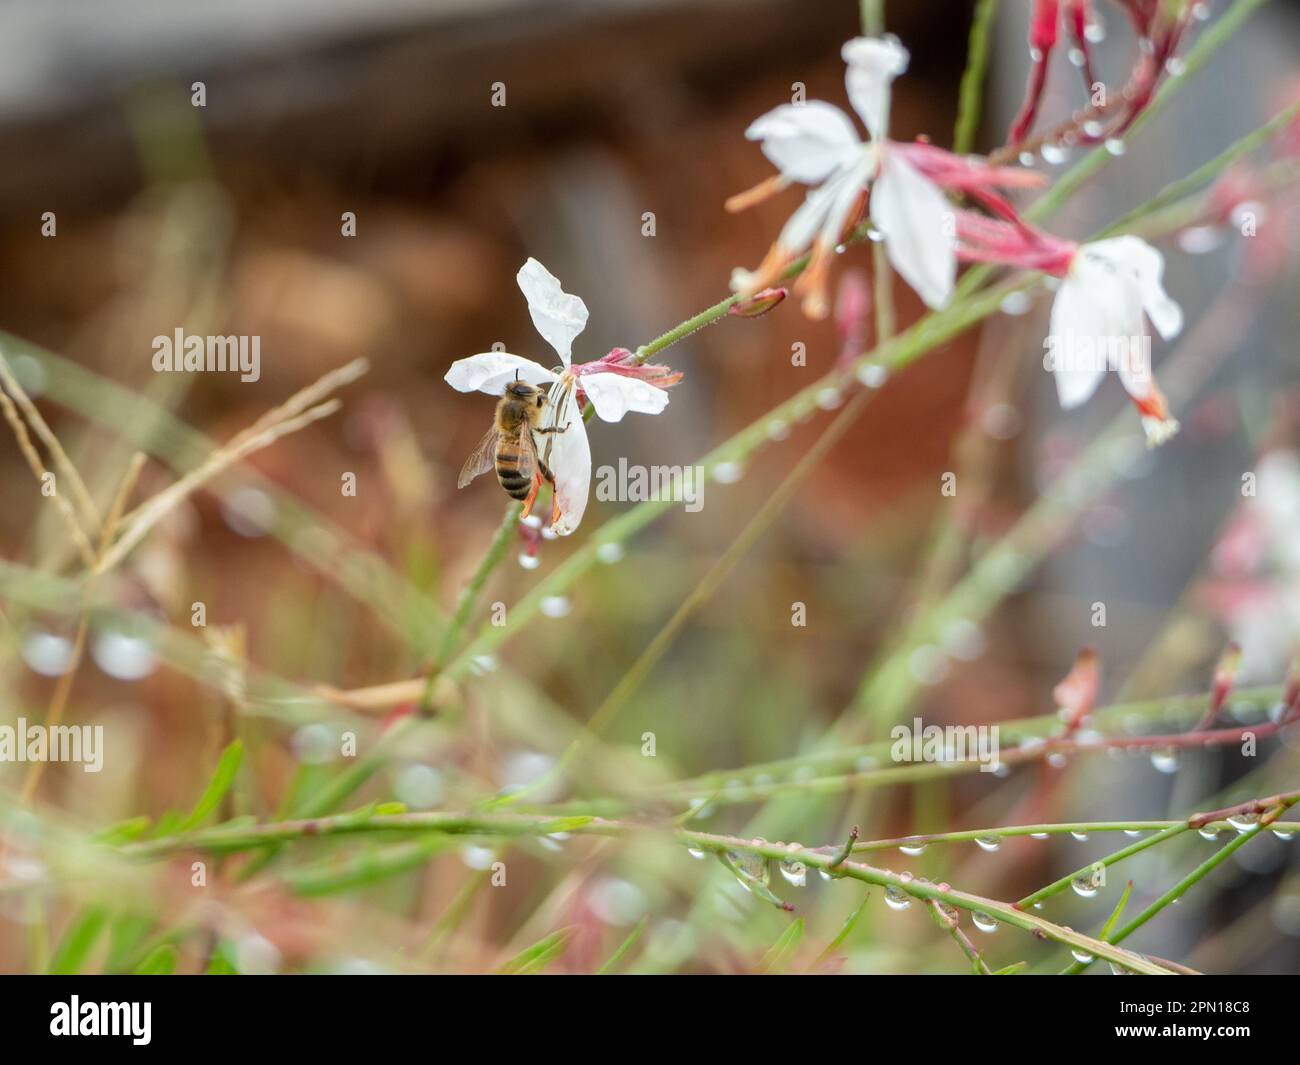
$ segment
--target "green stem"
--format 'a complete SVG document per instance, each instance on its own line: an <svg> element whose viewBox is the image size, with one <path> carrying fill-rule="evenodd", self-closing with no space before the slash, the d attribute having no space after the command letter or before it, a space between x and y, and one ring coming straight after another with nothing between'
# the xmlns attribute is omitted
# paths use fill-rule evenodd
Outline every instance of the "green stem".
<svg viewBox="0 0 1300 1065"><path fill-rule="evenodd" d="M954 134L954 152L964 155L972 151L980 120L983 89L987 68L993 18L996 12L997 0L978 0L972 21L968 44L967 63L961 82L958 114Z"/></svg>
<svg viewBox="0 0 1300 1065"><path fill-rule="evenodd" d="M1185 821L1168 823L1156 834L1137 841L1073 872L1021 899L1017 904L1021 908L1029 907L1068 888L1075 879L1086 875L1099 864L1109 867L1133 855L1181 834L1189 830L1190 826ZM1086 828L1079 831L1093 831Z"/></svg>
<svg viewBox="0 0 1300 1065"><path fill-rule="evenodd" d="M514 503L507 507L504 517L475 571L460 594L455 611L441 641L434 665L428 674L420 704L421 713L427 712L431 702L435 682L442 668L450 657L468 620L478 596L490 575L504 559L515 536L523 507L522 503Z"/></svg>
<svg viewBox="0 0 1300 1065"><path fill-rule="evenodd" d="M1119 943L1147 923L1162 910L1179 899L1192 887L1203 879L1235 852L1261 832L1256 828L1241 834L1230 841L1156 900L1110 939L1112 943ZM1090 963L1077 961L1063 971L1062 975L1075 975L1084 971Z"/></svg>
<svg viewBox="0 0 1300 1065"><path fill-rule="evenodd" d="M645 826L591 818L558 818L535 815L475 815L435 813L358 816L354 815L247 827L217 828L122 847L120 853L137 858L150 858L191 849L220 853L272 845L290 840L372 831L434 831L459 834L489 834L497 836L542 835L566 832L625 837L653 830ZM742 853L769 860L803 863L806 867L897 890L917 900L942 902L965 911L985 913L1000 921L1145 974L1167 975L1170 971L1135 953L1070 930L1001 902L848 860L835 865L837 856L816 850L676 828L671 834L681 845L725 857Z"/></svg>

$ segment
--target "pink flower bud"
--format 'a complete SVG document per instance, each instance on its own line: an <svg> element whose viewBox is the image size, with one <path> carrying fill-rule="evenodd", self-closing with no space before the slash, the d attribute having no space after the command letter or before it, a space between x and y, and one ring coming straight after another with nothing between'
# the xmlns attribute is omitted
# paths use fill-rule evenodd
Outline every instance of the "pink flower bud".
<svg viewBox="0 0 1300 1065"><path fill-rule="evenodd" d="M785 299L789 291L784 287L768 287L748 298L740 300L728 309L727 315L748 318L755 318L766 314L773 309Z"/></svg>

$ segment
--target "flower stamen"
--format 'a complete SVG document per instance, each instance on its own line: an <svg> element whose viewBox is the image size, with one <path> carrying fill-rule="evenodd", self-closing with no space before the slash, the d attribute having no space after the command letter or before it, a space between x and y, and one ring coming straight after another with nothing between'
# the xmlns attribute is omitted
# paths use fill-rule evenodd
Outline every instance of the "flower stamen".
<svg viewBox="0 0 1300 1065"><path fill-rule="evenodd" d="M737 213L770 199L789 186L790 180L783 175L778 173L760 182L751 188L729 197L725 202L725 210L730 213Z"/></svg>

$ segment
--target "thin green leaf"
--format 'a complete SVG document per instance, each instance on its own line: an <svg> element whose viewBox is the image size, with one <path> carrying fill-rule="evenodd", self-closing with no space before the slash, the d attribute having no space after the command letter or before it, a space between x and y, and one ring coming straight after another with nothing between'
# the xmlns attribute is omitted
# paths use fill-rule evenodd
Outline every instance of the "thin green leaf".
<svg viewBox="0 0 1300 1065"><path fill-rule="evenodd" d="M164 943L150 951L135 969L135 975L170 975L174 973L178 958L178 952L175 946L169 943Z"/></svg>
<svg viewBox="0 0 1300 1065"><path fill-rule="evenodd" d="M204 792L187 818L180 824L178 831L184 832L199 826L213 813L232 785L242 760L243 752L243 742L237 738L224 749L218 761L215 771Z"/></svg>
<svg viewBox="0 0 1300 1065"><path fill-rule="evenodd" d="M550 934L526 949L506 963L499 971L502 975L531 975L539 973L565 950L575 931L573 927L567 927Z"/></svg>
<svg viewBox="0 0 1300 1065"><path fill-rule="evenodd" d="M335 859L288 871L284 875L285 882L295 893L305 896L319 896L366 887L388 878L422 866L436 853L450 845L447 836L437 835L413 842L382 848L366 849L341 864Z"/></svg>
<svg viewBox="0 0 1300 1065"><path fill-rule="evenodd" d="M1116 925L1124 910L1131 894L1133 887L1133 881L1129 880L1117 904L1100 931L1097 938L1109 942L1109 936Z"/></svg>
<svg viewBox="0 0 1300 1065"><path fill-rule="evenodd" d="M818 966L829 960L846 940L858 922L865 909L870 893L866 891L858 905L850 914L835 937L818 956L814 967Z"/></svg>
<svg viewBox="0 0 1300 1065"><path fill-rule="evenodd" d="M103 907L91 907L75 919L65 934L49 963L48 972L57 975L70 975L79 972L107 924L109 914Z"/></svg>
<svg viewBox="0 0 1300 1065"><path fill-rule="evenodd" d="M641 937L648 924L649 916L644 916L608 959L597 970L597 975L609 975Z"/></svg>
<svg viewBox="0 0 1300 1065"><path fill-rule="evenodd" d="M772 974L783 971L803 938L805 927L804 919L800 917L790 923L764 955L759 964L759 973Z"/></svg>
<svg viewBox="0 0 1300 1065"><path fill-rule="evenodd" d="M113 921L110 933L110 944L107 959L105 963L105 971L112 973L125 971L130 967L129 963L135 957L154 926L154 918L140 914L124 914Z"/></svg>
<svg viewBox="0 0 1300 1065"><path fill-rule="evenodd" d="M119 822L106 828L95 834L92 838L97 842L114 846L123 844L138 838L148 830L151 824L151 819L146 816L140 816Z"/></svg>

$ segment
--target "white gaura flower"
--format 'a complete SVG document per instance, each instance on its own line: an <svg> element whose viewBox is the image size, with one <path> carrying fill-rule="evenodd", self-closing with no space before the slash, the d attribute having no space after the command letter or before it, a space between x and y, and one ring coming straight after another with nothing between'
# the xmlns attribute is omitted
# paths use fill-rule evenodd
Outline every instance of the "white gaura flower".
<svg viewBox="0 0 1300 1065"><path fill-rule="evenodd" d="M848 98L870 133L864 142L847 113L822 101L783 105L755 120L745 133L777 168L779 175L728 201L728 210L741 210L794 183L811 186L805 200L788 221L757 271L736 270L731 288L746 297L775 283L795 258L810 250L809 264L794 288L803 292L805 313L824 318L829 308L826 292L827 273L834 250L860 215L869 185L871 223L883 236L890 262L930 308L946 305L953 290L957 259L951 207L941 188L909 161L908 147L886 140L892 81L908 67L908 52L894 37L851 39L843 48Z"/></svg>
<svg viewBox="0 0 1300 1065"><path fill-rule="evenodd" d="M594 362L572 364L572 344L587 324L588 310L580 297L563 292L559 281L538 261L530 257L517 274L517 282L526 299L531 318L540 335L557 352L562 364L552 370L528 358L504 352L479 353L456 361L445 375L446 382L459 391L502 395L510 384L517 380L549 389L541 428L557 431L533 435L539 455L554 477L552 528L559 535L571 534L581 523L588 499L593 464L583 416L584 398L590 400L597 416L608 422L619 422L628 411L659 414L670 400L665 389L681 379L663 367L638 364L630 352L618 348Z"/></svg>
<svg viewBox="0 0 1300 1065"><path fill-rule="evenodd" d="M1051 311L1049 346L1055 349L1052 366L1061 407L1068 409L1081 405L1095 393L1107 369L1114 369L1140 413L1149 444L1156 445L1172 437L1179 429L1152 374L1147 319L1163 339L1172 339L1182 330L1182 310L1164 291L1162 280L1164 265L1160 252L1136 236L1126 235L1081 245L1067 265Z"/></svg>

